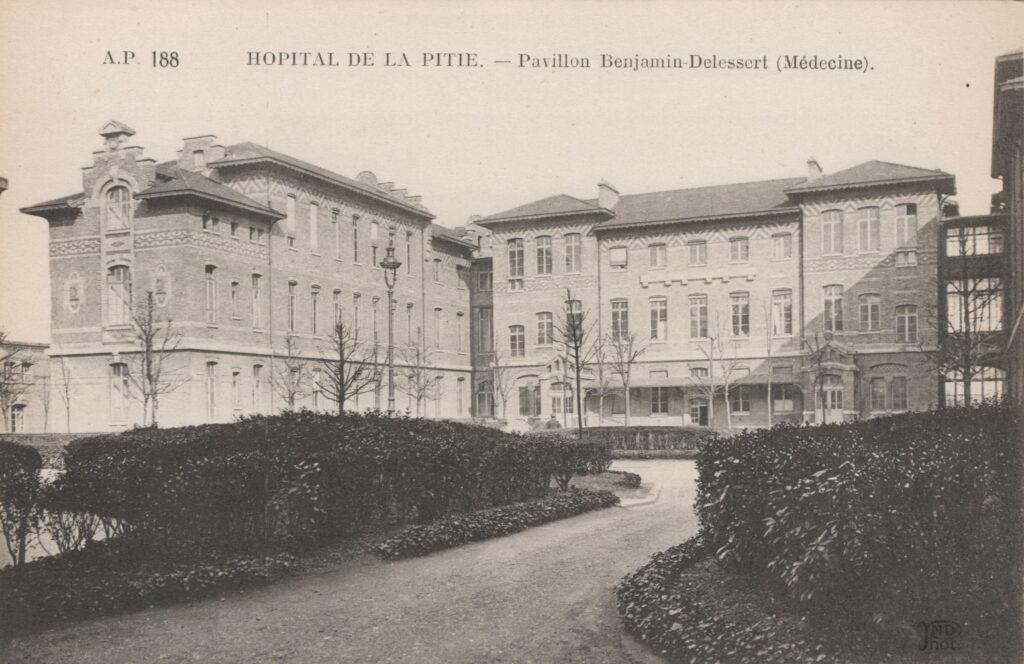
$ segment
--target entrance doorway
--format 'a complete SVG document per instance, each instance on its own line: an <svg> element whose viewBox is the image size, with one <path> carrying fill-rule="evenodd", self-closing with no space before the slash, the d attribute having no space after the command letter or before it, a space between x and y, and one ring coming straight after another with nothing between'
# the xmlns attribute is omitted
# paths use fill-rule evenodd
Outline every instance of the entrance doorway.
<svg viewBox="0 0 1024 664"><path fill-rule="evenodd" d="M694 425L703 426L708 426L709 422L708 415L708 402L706 398L693 398L689 400L690 410L690 423Z"/></svg>
<svg viewBox="0 0 1024 664"><path fill-rule="evenodd" d="M840 376L828 375L823 377L823 382L822 391L820 397L824 399L824 423L835 423L844 421L844 393L842 381Z"/></svg>

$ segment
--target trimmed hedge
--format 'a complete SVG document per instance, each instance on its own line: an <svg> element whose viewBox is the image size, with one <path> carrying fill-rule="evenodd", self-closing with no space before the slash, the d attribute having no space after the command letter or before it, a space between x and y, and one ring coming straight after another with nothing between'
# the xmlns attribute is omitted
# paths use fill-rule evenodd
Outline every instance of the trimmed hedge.
<svg viewBox="0 0 1024 664"><path fill-rule="evenodd" d="M846 424L815 427L780 426L721 439L705 447L699 460L697 509L703 533L718 559L734 571L763 577L810 615L843 623L845 629L868 629L881 636L904 639L918 621L954 620L975 636L991 634L1009 644L1016 629L1021 591L1020 423L1012 410L992 405L909 414Z"/></svg>
<svg viewBox="0 0 1024 664"><path fill-rule="evenodd" d="M619 478L616 482L617 485L627 488L637 488L641 485L642 479L640 475L632 472L616 470L608 470L607 473L615 475Z"/></svg>
<svg viewBox="0 0 1024 664"><path fill-rule="evenodd" d="M66 446L64 473L57 482L77 510L115 519L152 540L177 544L192 542L245 551L261 546L277 546L335 538L371 522L428 523L444 516L527 500L547 494L551 479L606 468L610 461L606 446L557 437L524 436L461 423L369 414L326 415L305 411L269 417L253 417L233 423L169 429L136 429L121 434L79 439Z"/></svg>
<svg viewBox="0 0 1024 664"><path fill-rule="evenodd" d="M462 515L449 517L428 525L412 526L374 546L373 551L382 558L391 560L421 555L471 542L509 535L530 527L618 504L619 498L609 491L593 491L574 487L567 492L554 494L540 500L495 508Z"/></svg>
<svg viewBox="0 0 1024 664"><path fill-rule="evenodd" d="M627 630L659 652L672 658L692 658L701 653L694 652L690 647L702 641L701 636L707 626L698 621L683 621L680 615L691 599L681 597L674 587L680 573L687 567L708 556L710 552L703 537L699 535L680 544L653 555L647 564L624 578L617 587L617 600L618 610Z"/></svg>
<svg viewBox="0 0 1024 664"><path fill-rule="evenodd" d="M177 601L205 597L227 590L261 583L292 570L296 562L289 553L270 556L225 556L213 554L201 555L186 559L156 556L148 544L119 540L91 544L84 549L34 561L21 566L0 571L0 633L14 633L70 619L86 618Z"/></svg>

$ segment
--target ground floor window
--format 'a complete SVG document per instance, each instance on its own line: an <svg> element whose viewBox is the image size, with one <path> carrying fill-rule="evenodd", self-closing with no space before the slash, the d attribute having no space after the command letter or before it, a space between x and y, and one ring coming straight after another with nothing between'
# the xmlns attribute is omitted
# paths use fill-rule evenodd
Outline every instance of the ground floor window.
<svg viewBox="0 0 1024 664"><path fill-rule="evenodd" d="M874 412L882 411L886 410L886 386L884 378L873 378L870 382L870 410Z"/></svg>
<svg viewBox="0 0 1024 664"><path fill-rule="evenodd" d="M745 414L750 412L750 387L745 385L740 385L729 390L730 409L732 413Z"/></svg>
<svg viewBox="0 0 1024 664"><path fill-rule="evenodd" d="M691 424L706 426L709 424L708 417L708 399L701 397L695 398L689 400L690 414L690 418Z"/></svg>
<svg viewBox="0 0 1024 664"><path fill-rule="evenodd" d="M484 381L477 385L476 396L476 415L479 417L495 417L495 404L492 383L488 381Z"/></svg>
<svg viewBox="0 0 1024 664"><path fill-rule="evenodd" d="M970 383L970 403L978 403L985 400L994 399L999 399L1003 396L1005 387L1005 371L995 367L984 367L973 371ZM967 386L962 373L958 371L948 372L945 381L945 396L946 404L950 406L963 405L967 402Z"/></svg>
<svg viewBox="0 0 1024 664"><path fill-rule="evenodd" d="M519 387L518 391L519 401L519 414L523 417L535 417L540 415L541 411L541 398L539 385L527 385Z"/></svg>
<svg viewBox="0 0 1024 664"><path fill-rule="evenodd" d="M904 411L909 409L908 389L907 378L902 376L897 376L892 379L891 390L891 406L893 411Z"/></svg>
<svg viewBox="0 0 1024 664"><path fill-rule="evenodd" d="M794 409L796 390L795 386L788 384L778 384L772 386L773 411L778 412L792 412Z"/></svg>
<svg viewBox="0 0 1024 664"><path fill-rule="evenodd" d="M669 411L669 387L653 387L651 390L651 415L667 415Z"/></svg>
<svg viewBox="0 0 1024 664"><path fill-rule="evenodd" d="M128 366L123 363L116 363L111 365L109 393L110 397L110 418L113 423L124 423L127 419L127 415L129 391L129 385Z"/></svg>
<svg viewBox="0 0 1024 664"><path fill-rule="evenodd" d="M25 428L25 424L24 420L26 407L24 404L16 404L10 408L10 429L11 433L24 432Z"/></svg>

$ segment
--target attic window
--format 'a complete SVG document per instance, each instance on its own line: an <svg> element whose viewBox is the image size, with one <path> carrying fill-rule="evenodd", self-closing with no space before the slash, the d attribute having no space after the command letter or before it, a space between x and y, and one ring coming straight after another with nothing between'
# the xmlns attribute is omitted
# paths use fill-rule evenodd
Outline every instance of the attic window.
<svg viewBox="0 0 1024 664"><path fill-rule="evenodd" d="M616 270L625 270L628 263L628 252L626 247L612 247L609 252L611 269Z"/></svg>
<svg viewBox="0 0 1024 664"><path fill-rule="evenodd" d="M192 152L194 167L198 169L205 169L206 163L205 152L202 150L196 150Z"/></svg>

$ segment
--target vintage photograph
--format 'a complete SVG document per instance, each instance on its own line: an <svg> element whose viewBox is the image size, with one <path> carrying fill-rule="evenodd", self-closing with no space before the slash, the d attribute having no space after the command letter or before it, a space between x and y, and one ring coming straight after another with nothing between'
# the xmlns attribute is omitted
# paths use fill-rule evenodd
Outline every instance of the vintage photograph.
<svg viewBox="0 0 1024 664"><path fill-rule="evenodd" d="M548 663L1013 663L1024 661L1024 169L1024 5L1004 2L349 2L298 0L174 4L10 0L0 10L0 662L25 663L271 662Z"/></svg>

